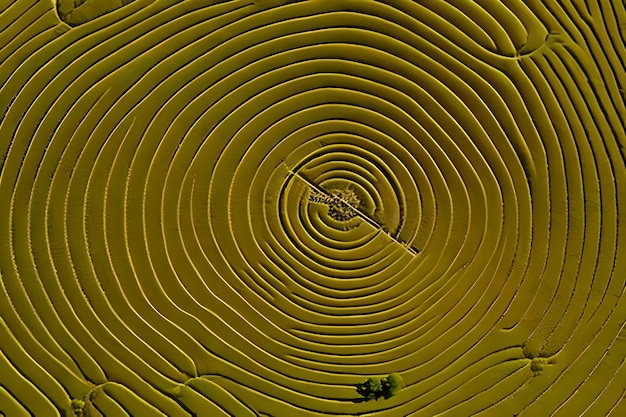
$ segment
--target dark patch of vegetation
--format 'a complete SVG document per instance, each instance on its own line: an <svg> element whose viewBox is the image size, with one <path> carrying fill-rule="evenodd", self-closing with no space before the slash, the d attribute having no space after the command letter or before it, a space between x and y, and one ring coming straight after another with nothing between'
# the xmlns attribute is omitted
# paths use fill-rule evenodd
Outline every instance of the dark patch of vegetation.
<svg viewBox="0 0 626 417"><path fill-rule="evenodd" d="M389 399L395 395L403 388L404 384L402 378L399 374L395 372L384 378L369 378L363 383L356 384L356 392L364 398L358 400L360 401L365 401L378 400L382 398Z"/></svg>
<svg viewBox="0 0 626 417"><path fill-rule="evenodd" d="M315 190L314 189L309 197L310 201L326 204L328 207L328 215L335 220L345 222L350 220L360 215L358 211L363 209L360 197L358 195L354 190L347 188L345 189L333 189L327 194Z"/></svg>

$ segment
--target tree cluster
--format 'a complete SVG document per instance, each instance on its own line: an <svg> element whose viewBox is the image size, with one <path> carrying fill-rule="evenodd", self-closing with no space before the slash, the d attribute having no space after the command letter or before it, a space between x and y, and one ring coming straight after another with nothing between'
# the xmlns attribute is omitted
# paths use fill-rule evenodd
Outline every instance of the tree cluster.
<svg viewBox="0 0 626 417"><path fill-rule="evenodd" d="M356 384L356 392L363 397L365 401L376 400L383 398L388 399L394 396L403 386L403 381L400 375L394 372L383 378L369 378L363 383Z"/></svg>

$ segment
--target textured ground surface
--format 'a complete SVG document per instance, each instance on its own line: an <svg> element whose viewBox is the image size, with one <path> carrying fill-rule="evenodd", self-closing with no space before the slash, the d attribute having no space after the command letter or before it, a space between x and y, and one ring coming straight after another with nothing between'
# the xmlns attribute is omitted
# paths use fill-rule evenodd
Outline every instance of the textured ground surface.
<svg viewBox="0 0 626 417"><path fill-rule="evenodd" d="M0 415L15 416L313 416L317 415L436 416L626 416L626 217L624 29L626 20L622 1L417 0L199 1L153 0L63 3L63 16L79 20L67 25L52 0L0 0ZM356 403L355 383L398 372L407 386L391 399Z"/></svg>

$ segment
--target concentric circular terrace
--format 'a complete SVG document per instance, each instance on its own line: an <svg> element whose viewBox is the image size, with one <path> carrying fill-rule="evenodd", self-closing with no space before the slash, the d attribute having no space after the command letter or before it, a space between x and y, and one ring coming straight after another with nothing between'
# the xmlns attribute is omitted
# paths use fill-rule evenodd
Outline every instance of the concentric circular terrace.
<svg viewBox="0 0 626 417"><path fill-rule="evenodd" d="M300 1L137 0L95 10L93 0L73 4L43 0L0 1L0 380L0 414L11 416L417 416L622 416L626 411L626 314L624 66L624 15L616 1L561 2L312 0ZM394 398L361 403L354 385L397 371L406 385Z"/></svg>

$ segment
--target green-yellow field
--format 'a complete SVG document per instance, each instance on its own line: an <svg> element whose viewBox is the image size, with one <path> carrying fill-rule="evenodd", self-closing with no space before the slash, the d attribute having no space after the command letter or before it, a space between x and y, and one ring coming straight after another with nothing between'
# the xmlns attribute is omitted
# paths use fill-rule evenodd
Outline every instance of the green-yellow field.
<svg viewBox="0 0 626 417"><path fill-rule="evenodd" d="M0 0L0 415L8 417L349 416L621 417L626 415L626 172L625 42L626 14L621 0L55 0ZM390 395L368 401L355 390L367 382L372 389L387 381Z"/></svg>

